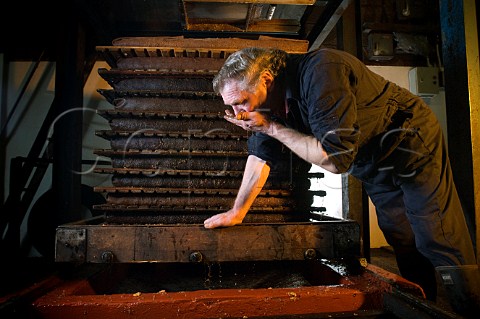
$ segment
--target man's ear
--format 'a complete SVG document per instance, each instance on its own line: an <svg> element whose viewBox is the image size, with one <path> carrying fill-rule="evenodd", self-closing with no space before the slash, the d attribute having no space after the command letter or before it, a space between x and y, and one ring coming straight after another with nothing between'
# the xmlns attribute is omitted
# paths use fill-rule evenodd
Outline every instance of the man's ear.
<svg viewBox="0 0 480 319"><path fill-rule="evenodd" d="M267 90L271 90L272 87L273 89L274 79L274 78L272 74L268 71L263 71L262 75L261 76L262 81L265 83Z"/></svg>

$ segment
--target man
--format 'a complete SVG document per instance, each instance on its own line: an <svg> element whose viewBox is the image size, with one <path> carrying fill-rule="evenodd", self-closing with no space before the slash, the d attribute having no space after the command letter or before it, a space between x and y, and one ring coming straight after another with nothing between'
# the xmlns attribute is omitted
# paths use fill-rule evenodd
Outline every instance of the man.
<svg viewBox="0 0 480 319"><path fill-rule="evenodd" d="M204 227L209 228L235 225L241 223L276 163L275 144L284 145L299 157L334 173L349 173L361 180L367 193L375 205L380 227L389 243L394 249L402 276L421 285L429 299L435 300L436 294L435 266L476 264L474 250L453 180L445 143L439 123L427 105L417 96L374 73L352 55L334 49L322 49L299 55L290 55L280 50L247 48L231 54L213 81L213 88L234 111L226 110L226 120L254 133L249 139L249 153L242 183L232 209L205 220Z"/></svg>

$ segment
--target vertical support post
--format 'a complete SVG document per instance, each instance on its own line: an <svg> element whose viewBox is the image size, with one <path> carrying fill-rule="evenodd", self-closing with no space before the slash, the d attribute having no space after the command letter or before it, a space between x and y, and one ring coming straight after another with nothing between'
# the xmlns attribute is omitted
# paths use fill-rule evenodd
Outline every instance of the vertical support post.
<svg viewBox="0 0 480 319"><path fill-rule="evenodd" d="M480 81L479 42L479 29L478 20L479 4L474 0L464 0L464 11L465 37L467 69L467 75L470 109L470 121L471 129L472 151L473 181L473 199L474 203L476 234L475 238L477 243L480 236L480 89L479 85ZM477 253L477 263L480 263L480 248L478 243L476 247Z"/></svg>
<svg viewBox="0 0 480 319"><path fill-rule="evenodd" d="M356 12L357 8L357 1L353 1L345 10L342 15L337 24L337 48L341 50L345 51L353 55L357 55L358 40L357 36L358 24Z"/></svg>
<svg viewBox="0 0 480 319"><path fill-rule="evenodd" d="M8 85L8 81L10 66L5 53L0 53L0 68L1 72L0 87L0 127L3 128L6 123L8 111L7 99ZM5 179L6 162L6 145L7 147L6 138L6 131L2 130L0 133L0 179L2 182L0 185L0 202L4 203L5 200L4 196L5 192L5 187L4 183Z"/></svg>
<svg viewBox="0 0 480 319"><path fill-rule="evenodd" d="M360 225L361 247L361 252L363 257L370 261L370 240L369 211L368 198L360 181L356 180L353 176L347 174L343 174L342 179L342 201L343 217L354 220ZM361 28L360 22L362 17L359 15L360 5L359 1L354 0L344 11L337 25L337 44L338 48L358 57L361 61L363 57L358 55L362 50L361 39L358 35Z"/></svg>
<svg viewBox="0 0 480 319"><path fill-rule="evenodd" d="M474 194L474 180L479 181L478 170L479 160L478 137L479 133L478 128L479 97L478 90L478 38L472 39L471 33L466 39L466 31L472 32L477 27L475 19L475 0L458 1L452 0L440 0L440 13L442 40L442 48L445 82L445 89L448 143L450 158L454 178L471 235L473 241L476 242L475 231L475 211L479 212L480 203L478 186ZM475 179L473 164L475 160L477 174ZM473 47L474 42L477 42L476 51ZM474 64L476 54L476 71Z"/></svg>
<svg viewBox="0 0 480 319"><path fill-rule="evenodd" d="M349 174L342 174L342 200L343 218L354 220L360 225L361 251L362 256L365 257L368 262L370 262L370 237L369 216L368 211L369 207L368 202L368 198L364 190L361 182Z"/></svg>
<svg viewBox="0 0 480 319"><path fill-rule="evenodd" d="M82 142L82 131L83 111L82 113L85 52L85 34L78 21L72 5L65 4L64 9L71 12L60 17L61 24L58 42L55 87L55 94L57 110L53 136L53 167L52 186L56 197L55 210L55 221L60 224L81 219L81 196L80 192L81 176Z"/></svg>

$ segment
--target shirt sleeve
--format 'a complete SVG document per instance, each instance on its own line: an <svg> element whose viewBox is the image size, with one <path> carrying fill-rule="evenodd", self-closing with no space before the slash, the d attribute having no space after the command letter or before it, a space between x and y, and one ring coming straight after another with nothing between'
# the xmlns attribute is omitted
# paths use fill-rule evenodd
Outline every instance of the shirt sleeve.
<svg viewBox="0 0 480 319"><path fill-rule="evenodd" d="M358 150L359 130L357 122L357 115L355 94L356 84L356 78L349 66L338 61L329 61L325 63L316 63L312 60L305 69L302 79L301 91L302 99L306 105L308 122L313 135L319 140L330 159L341 173L347 171L352 164Z"/></svg>
<svg viewBox="0 0 480 319"><path fill-rule="evenodd" d="M287 157L287 153L283 144L265 134L256 132L249 137L248 142L248 155L254 155L266 161L270 167L272 171L283 171Z"/></svg>
<svg viewBox="0 0 480 319"><path fill-rule="evenodd" d="M293 153L279 141L262 133L255 132L248 138L248 151L249 155L254 155L266 161L267 164L270 168L270 175L283 181L290 180L292 175L296 177L292 185L299 189L310 188L310 182L308 174L311 168L311 164L300 158Z"/></svg>

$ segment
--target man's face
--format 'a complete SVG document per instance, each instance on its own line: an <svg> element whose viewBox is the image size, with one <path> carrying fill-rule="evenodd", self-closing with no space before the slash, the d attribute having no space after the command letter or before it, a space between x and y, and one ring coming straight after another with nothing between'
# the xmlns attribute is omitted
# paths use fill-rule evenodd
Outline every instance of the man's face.
<svg viewBox="0 0 480 319"><path fill-rule="evenodd" d="M267 88L265 83L262 79L255 88L251 91L243 89L239 82L234 80L227 82L222 91L221 94L225 105L229 105L233 108L235 115L241 112L250 112L258 110L265 107L265 103L267 99Z"/></svg>

